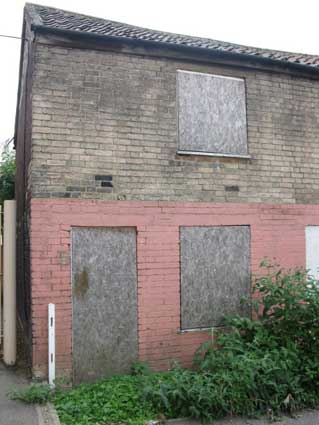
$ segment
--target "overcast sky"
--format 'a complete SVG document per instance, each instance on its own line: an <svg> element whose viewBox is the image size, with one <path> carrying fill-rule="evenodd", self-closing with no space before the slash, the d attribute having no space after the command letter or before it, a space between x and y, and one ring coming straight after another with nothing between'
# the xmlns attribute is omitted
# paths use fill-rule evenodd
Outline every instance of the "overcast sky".
<svg viewBox="0 0 319 425"><path fill-rule="evenodd" d="M155 0L32 0L37 3L104 18L166 31L205 37L259 47L313 54L319 54L318 20L319 12L319 0ZM0 70L0 143L13 136L14 123L18 80L19 57L20 51L20 40L0 38L1 65ZM1 0L0 7L0 35L21 36L23 6L25 2L21 0Z"/></svg>

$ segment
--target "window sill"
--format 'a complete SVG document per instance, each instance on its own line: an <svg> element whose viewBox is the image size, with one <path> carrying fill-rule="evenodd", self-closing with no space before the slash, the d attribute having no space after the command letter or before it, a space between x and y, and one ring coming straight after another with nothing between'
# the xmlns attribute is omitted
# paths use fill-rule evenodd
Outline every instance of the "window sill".
<svg viewBox="0 0 319 425"><path fill-rule="evenodd" d="M249 155L229 154L214 153L204 152L189 151L177 150L177 154L179 155L183 155L202 156L217 157L226 158L230 158L247 159L251 159L253 158Z"/></svg>
<svg viewBox="0 0 319 425"><path fill-rule="evenodd" d="M195 328L191 329L181 329L177 330L177 334L181 334L197 332L212 332L215 330L224 329L227 327L223 326L214 326L212 327Z"/></svg>

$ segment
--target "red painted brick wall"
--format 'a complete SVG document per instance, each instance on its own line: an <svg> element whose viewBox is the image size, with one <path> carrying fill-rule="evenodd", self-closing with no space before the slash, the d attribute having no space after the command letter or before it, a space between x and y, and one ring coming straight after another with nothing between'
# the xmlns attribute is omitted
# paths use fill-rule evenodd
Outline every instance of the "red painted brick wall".
<svg viewBox="0 0 319 425"><path fill-rule="evenodd" d="M207 333L197 332L180 334L180 291L179 226L247 225L251 225L251 263L252 271L257 271L260 260L266 256L273 258L283 266L305 265L305 225L319 225L319 205L225 204L203 203L76 200L50 199L33 199L31 205L31 267L32 291L33 372L47 374L47 306L50 302L56 304L56 352L57 370L59 374L69 374L72 367L72 322L70 252L70 231L72 226L135 226L137 231L138 303L139 343L139 359L149 361L154 368L159 369L169 368L174 359L186 365L190 365L194 351L202 341L208 338Z"/></svg>

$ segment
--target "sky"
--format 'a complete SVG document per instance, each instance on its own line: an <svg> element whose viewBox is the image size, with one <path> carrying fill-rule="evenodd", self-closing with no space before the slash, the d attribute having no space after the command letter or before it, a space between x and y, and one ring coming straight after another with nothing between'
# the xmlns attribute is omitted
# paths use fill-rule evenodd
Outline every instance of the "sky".
<svg viewBox="0 0 319 425"><path fill-rule="evenodd" d="M39 0L33 0L32 2L76 12L159 30L204 37L258 47L319 55L318 25L319 7L319 0L183 0ZM20 55L20 40L0 37L0 144L13 137L18 81L18 75ZM0 0L0 35L21 36L23 8L25 1L19 0Z"/></svg>

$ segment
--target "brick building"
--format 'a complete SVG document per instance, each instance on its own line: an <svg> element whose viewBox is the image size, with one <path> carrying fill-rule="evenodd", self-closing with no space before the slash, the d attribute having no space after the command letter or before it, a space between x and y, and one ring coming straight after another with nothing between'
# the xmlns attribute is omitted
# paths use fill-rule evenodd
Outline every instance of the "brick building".
<svg viewBox="0 0 319 425"><path fill-rule="evenodd" d="M32 4L25 7L16 126L18 237L18 314L25 332L34 374L47 374L47 303L56 304L56 364L59 375L72 374L75 382L94 379L99 375L126 372L135 359L148 361L155 369L169 368L173 359L189 366L195 349L210 336L210 329L220 325L223 315L236 312L247 313L239 304L239 299L250 294L250 273L256 271L261 258L269 256L284 266L307 265L315 272L319 260L319 142L319 57L258 49L205 39L154 31Z"/></svg>

